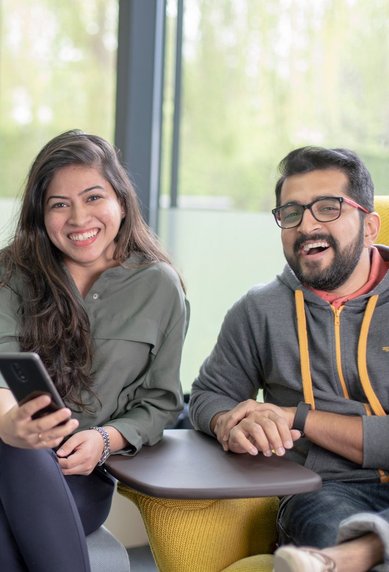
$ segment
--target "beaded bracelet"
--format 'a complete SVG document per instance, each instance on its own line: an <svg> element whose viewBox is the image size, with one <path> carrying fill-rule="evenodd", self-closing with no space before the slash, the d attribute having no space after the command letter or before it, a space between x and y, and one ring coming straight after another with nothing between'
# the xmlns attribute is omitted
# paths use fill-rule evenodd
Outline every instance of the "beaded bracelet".
<svg viewBox="0 0 389 572"><path fill-rule="evenodd" d="M89 428L89 429L98 431L102 437L104 442L104 447L103 452L97 464L99 466L103 465L111 453L110 442L110 438L108 433L103 427L97 426L93 426Z"/></svg>

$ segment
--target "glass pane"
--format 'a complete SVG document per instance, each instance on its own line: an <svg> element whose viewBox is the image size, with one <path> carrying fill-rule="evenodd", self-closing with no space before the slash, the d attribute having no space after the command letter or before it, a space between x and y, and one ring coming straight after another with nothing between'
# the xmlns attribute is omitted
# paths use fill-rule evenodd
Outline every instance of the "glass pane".
<svg viewBox="0 0 389 572"><path fill-rule="evenodd" d="M183 60L183 102L181 132L179 191L182 205L218 206L243 210L270 209L274 202L272 192L276 164L292 148L309 144L350 147L360 154L370 168L379 194L389 193L389 125L387 120L389 105L386 87L389 75L389 3L380 0L274 0L267 2L261 0L185 0Z"/></svg>
<svg viewBox="0 0 389 572"><path fill-rule="evenodd" d="M202 362L211 350L221 325L226 310L252 286L260 282L265 283L273 279L276 274L280 272L284 264L283 255L279 239L280 230L276 225L272 216L267 213L209 211L194 209L169 209L163 208L160 212L160 234L164 244L171 254L178 268L182 271L187 290L187 295L191 305L191 318L184 349L181 372L184 390L188 392Z"/></svg>
<svg viewBox="0 0 389 572"><path fill-rule="evenodd" d="M97 133L109 139L113 140L115 100L118 2L114 0L67 0L63 2L48 0L3 0L0 5L0 170L1 176L0 197L14 196L21 187L31 161L43 144L53 136L68 129L77 128Z"/></svg>
<svg viewBox="0 0 389 572"><path fill-rule="evenodd" d="M274 191L278 163L291 149L310 144L354 149L365 161L373 176L377 194L389 194L389 102L386 88L389 77L389 3L380 0L231 0L185 0L183 55L183 93L180 137L179 210L169 210L171 134L171 123L165 125L163 194L160 231L164 242L173 254L187 284L192 316L183 361L184 388L189 389L201 363L211 350L227 308L254 283L270 281L282 269L284 262L278 230L269 212L275 206ZM177 1L170 0L168 4L169 56L166 79L170 82L164 107L165 121L170 121L174 107L172 99L172 51Z"/></svg>

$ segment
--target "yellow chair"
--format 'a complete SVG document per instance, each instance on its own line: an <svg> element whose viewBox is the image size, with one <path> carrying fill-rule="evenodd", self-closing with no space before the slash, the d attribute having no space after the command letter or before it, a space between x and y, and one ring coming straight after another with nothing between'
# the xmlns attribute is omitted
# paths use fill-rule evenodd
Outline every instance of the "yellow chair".
<svg viewBox="0 0 389 572"><path fill-rule="evenodd" d="M196 500L166 499L147 496L119 483L118 492L133 501L142 515L155 561L160 572L272 572L273 554L276 541L276 517L278 506L278 497L239 499ZM381 218L381 227L377 242L389 245L389 196L376 196L375 207Z"/></svg>
<svg viewBox="0 0 389 572"><path fill-rule="evenodd" d="M147 496L119 483L118 492L133 501L142 515L155 561L159 572L272 572L273 555L276 539L276 529L275 524L278 505L278 497L239 499L196 500L164 499Z"/></svg>
<svg viewBox="0 0 389 572"><path fill-rule="evenodd" d="M271 572L276 538L276 517L278 506L278 498L270 495L281 495L316 490L321 487L321 479L317 474L293 462L273 457L269 459L225 453L216 440L192 429L171 429L165 431L163 439L153 447L147 447L132 460L115 454L106 463L107 470L119 480L118 491L136 504L143 518L154 558L160 572Z"/></svg>
<svg viewBox="0 0 389 572"><path fill-rule="evenodd" d="M389 245L389 196L375 196L375 209L381 217L381 226L379 234L376 241L378 245L379 244Z"/></svg>

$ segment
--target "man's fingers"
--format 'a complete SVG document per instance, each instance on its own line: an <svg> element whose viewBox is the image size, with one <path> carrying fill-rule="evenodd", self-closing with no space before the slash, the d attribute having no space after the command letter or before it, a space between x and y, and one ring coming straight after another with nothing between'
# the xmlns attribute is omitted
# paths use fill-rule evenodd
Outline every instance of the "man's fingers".
<svg viewBox="0 0 389 572"><path fill-rule="evenodd" d="M293 438L285 420L273 413L270 417L258 415L257 413L244 419L235 427L231 430L228 445L231 450L242 449L251 454L256 454L259 450L266 456L271 456L273 453L279 456L283 456L287 449L293 448Z"/></svg>
<svg viewBox="0 0 389 572"><path fill-rule="evenodd" d="M293 429L291 431L291 435L294 442L302 437L302 434L299 430Z"/></svg>
<svg viewBox="0 0 389 572"><path fill-rule="evenodd" d="M235 427L231 432L230 438L228 444L229 450L236 453L248 453L254 456L258 454L258 449L244 432L241 428Z"/></svg>
<svg viewBox="0 0 389 572"><path fill-rule="evenodd" d="M287 416L283 410L276 405L268 403L259 403L253 400L248 400L241 403L229 411L221 414L216 420L214 431L224 450L231 450L235 452L247 452L254 455L260 451L266 456L271 456L273 453L280 456L284 455L285 451L293 447L293 442L300 437L300 433L289 428Z"/></svg>
<svg viewBox="0 0 389 572"><path fill-rule="evenodd" d="M266 411L260 414L256 412L252 414L248 417L248 421L252 421L256 425L261 426L269 442L270 450L281 455L285 453L284 449L291 449L293 446L293 441L294 439L288 425L286 418L272 411Z"/></svg>
<svg viewBox="0 0 389 572"><path fill-rule="evenodd" d="M251 412L255 410L259 404L254 400L250 399L240 403L230 410L220 415L216 423L215 428L215 432L219 435L221 440L228 439L229 431Z"/></svg>

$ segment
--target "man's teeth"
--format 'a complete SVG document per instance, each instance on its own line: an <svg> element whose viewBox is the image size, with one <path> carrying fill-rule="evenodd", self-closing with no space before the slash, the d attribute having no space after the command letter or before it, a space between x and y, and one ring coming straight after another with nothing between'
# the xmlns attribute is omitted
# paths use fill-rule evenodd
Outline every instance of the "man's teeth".
<svg viewBox="0 0 389 572"><path fill-rule="evenodd" d="M315 248L326 248L330 245L325 241L318 241L313 243L305 244L303 247L303 251L306 253Z"/></svg>
<svg viewBox="0 0 389 572"><path fill-rule="evenodd" d="M96 228L95 230L86 232L84 233L74 233L69 235L69 238L73 241L81 241L89 239L97 235L98 231Z"/></svg>

